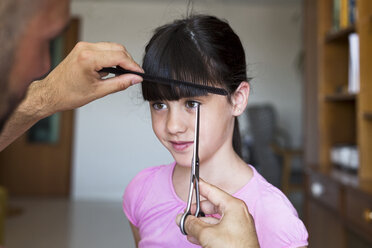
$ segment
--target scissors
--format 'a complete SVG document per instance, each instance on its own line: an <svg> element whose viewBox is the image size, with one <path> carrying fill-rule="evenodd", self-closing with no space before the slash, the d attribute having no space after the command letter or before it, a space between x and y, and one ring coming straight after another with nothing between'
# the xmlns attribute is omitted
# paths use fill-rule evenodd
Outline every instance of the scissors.
<svg viewBox="0 0 372 248"><path fill-rule="evenodd" d="M199 182L199 158L198 154L199 140L199 134L200 104L198 104L196 109L195 126L195 134L194 141L193 154L191 166L191 171L189 191L187 207L184 213L181 218L180 224L179 224L182 234L187 235L185 228L185 221L187 216L191 215L191 207L194 189L196 196L196 210L194 215L197 217L204 217L205 215L200 209L200 205Z"/></svg>

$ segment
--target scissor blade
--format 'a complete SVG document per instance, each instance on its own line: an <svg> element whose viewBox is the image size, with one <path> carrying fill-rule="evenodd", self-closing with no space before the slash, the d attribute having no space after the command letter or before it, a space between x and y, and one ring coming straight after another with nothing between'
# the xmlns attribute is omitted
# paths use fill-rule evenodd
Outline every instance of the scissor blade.
<svg viewBox="0 0 372 248"><path fill-rule="evenodd" d="M199 179L199 158L198 154L199 142L199 135L200 109L200 104L198 104L196 110L194 136L194 145L192 165L192 170L198 181Z"/></svg>

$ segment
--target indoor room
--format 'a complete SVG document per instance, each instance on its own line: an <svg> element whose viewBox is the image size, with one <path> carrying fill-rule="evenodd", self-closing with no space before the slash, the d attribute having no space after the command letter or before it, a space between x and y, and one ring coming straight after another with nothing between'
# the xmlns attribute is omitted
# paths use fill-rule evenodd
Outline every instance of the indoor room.
<svg viewBox="0 0 372 248"><path fill-rule="evenodd" d="M46 44L52 72L40 74L24 93L25 99L8 115L0 137L0 248L34 247L38 248L131 247L197 247L188 241L175 217L188 211L188 203L199 202L199 177L243 202L252 219L257 235L249 239L258 241L260 247L326 247L363 248L372 246L372 138L372 70L372 2L368 0L88 0L55 1L43 5L43 0L27 12L18 12L31 20L25 13L41 13L42 9L50 8L48 19L58 18L57 12L69 16L68 22ZM91 60L95 75L92 81L102 83L94 89L126 79L132 80L125 90L122 85L96 96L87 88L80 92L84 99L66 107L57 107L11 136L18 111L31 99L34 86L50 82L58 83L56 94L62 95L71 77L71 89L75 90L80 81L76 76L80 65L94 56L97 48L97 58ZM202 200L207 199L204 180L200 185L201 210L217 227L227 215L217 207L209 214ZM22 51L10 61L30 61L30 71L41 65L27 58L32 56L31 42L25 44L31 49L21 50L23 43L14 43L9 49ZM18 17L12 12L22 0L13 5L0 6L0 25ZM8 78L10 87L0 87L1 104L6 103L6 94L24 70ZM41 35L54 25L52 20L35 16L42 21L33 31ZM113 43L125 46L125 60L119 63L112 62L123 48ZM55 103L68 102L77 94L72 90ZM5 32L0 32L0 42L15 40ZM133 82L133 73L143 78L143 83ZM70 10L61 11L65 1ZM85 53L72 57L85 47ZM226 209L234 204L225 200ZM45 108L53 109L53 104L45 104ZM22 24L26 30L34 25ZM127 69L125 61L133 62ZM0 122L4 118L0 107ZM42 99L52 98L46 93Z"/></svg>

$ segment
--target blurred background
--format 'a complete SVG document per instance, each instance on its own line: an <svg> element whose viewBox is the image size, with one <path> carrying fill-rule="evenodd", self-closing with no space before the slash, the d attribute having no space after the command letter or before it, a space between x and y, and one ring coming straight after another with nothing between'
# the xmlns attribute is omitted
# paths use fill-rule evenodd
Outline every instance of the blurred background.
<svg viewBox="0 0 372 248"><path fill-rule="evenodd" d="M347 204L342 202L340 194L348 188L342 183L334 181L335 188L328 189L324 182L335 180L332 173L337 169L351 181L359 185L359 178L371 179L371 163L364 174L334 166L329 154L333 148L355 147L360 141L357 137L324 140L322 135L336 128L338 121L350 117L362 108L356 102L358 92L342 91L346 81L327 90L319 86L325 73L337 74L339 69L348 71L348 34L356 32L355 27L345 33L345 27L338 27L336 41L330 41L330 49L344 49L338 53L345 56L343 64L326 72L325 61L332 61L321 36L332 29L334 12L333 0L320 1L304 0L202 0L193 2L193 12L213 15L227 20L241 40L245 49L248 66L248 76L252 77L249 104L240 121L244 160L257 168L268 181L281 189L291 200L310 232L310 247L366 247L371 225L359 227L353 223L353 232L346 234L349 226L345 224L344 209ZM124 92L113 94L75 110L56 114L39 122L27 133L0 154L0 182L8 196L7 201L2 203L8 207L2 214L1 240L8 247L71 247L135 247L129 225L121 208L121 199L126 186L137 173L147 167L173 162L172 158L158 141L152 131L148 104L142 100L139 86L134 86ZM141 63L145 46L156 27L187 15L189 10L188 1L180 0L73 0L71 6L72 20L66 32L51 44L52 60L56 66L80 39L89 42L110 41L124 44L135 60ZM335 112L351 111L351 114L337 116L326 124L327 116ZM355 121L344 128L355 133L360 132ZM372 205L368 202L361 214L367 218ZM321 233L329 221L333 220L329 232ZM318 221L307 217L322 213ZM327 235L341 235L332 240L327 240ZM364 144L364 149L370 148L370 144ZM330 100L323 101L323 94ZM366 137L372 138L369 130ZM362 195L370 189L362 190ZM340 128L338 133L345 132Z"/></svg>

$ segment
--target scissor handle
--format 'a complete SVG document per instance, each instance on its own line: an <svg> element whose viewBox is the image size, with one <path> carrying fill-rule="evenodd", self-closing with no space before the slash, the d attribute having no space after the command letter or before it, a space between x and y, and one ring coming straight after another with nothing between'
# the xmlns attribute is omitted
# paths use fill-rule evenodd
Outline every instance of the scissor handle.
<svg viewBox="0 0 372 248"><path fill-rule="evenodd" d="M187 235L185 228L185 223L187 216L191 215L191 213L192 212L188 211L184 213L181 218L180 225L180 229L182 234Z"/></svg>
<svg viewBox="0 0 372 248"><path fill-rule="evenodd" d="M198 217L205 217L205 216L204 212L202 212L200 207L199 192L199 187L197 178L193 177L191 183L190 187L189 198L186 210L182 216L181 219L179 226L182 234L187 235L185 228L185 223L187 216L191 215L191 210L192 192L195 190L197 202L196 200L196 207L195 216Z"/></svg>
<svg viewBox="0 0 372 248"><path fill-rule="evenodd" d="M186 219L190 214L191 216L191 212L189 211L187 212L185 212L182 216L180 222L180 229L182 234L187 235L185 228L185 223ZM198 217L205 217L205 216L204 212L200 211L199 212L197 216Z"/></svg>

